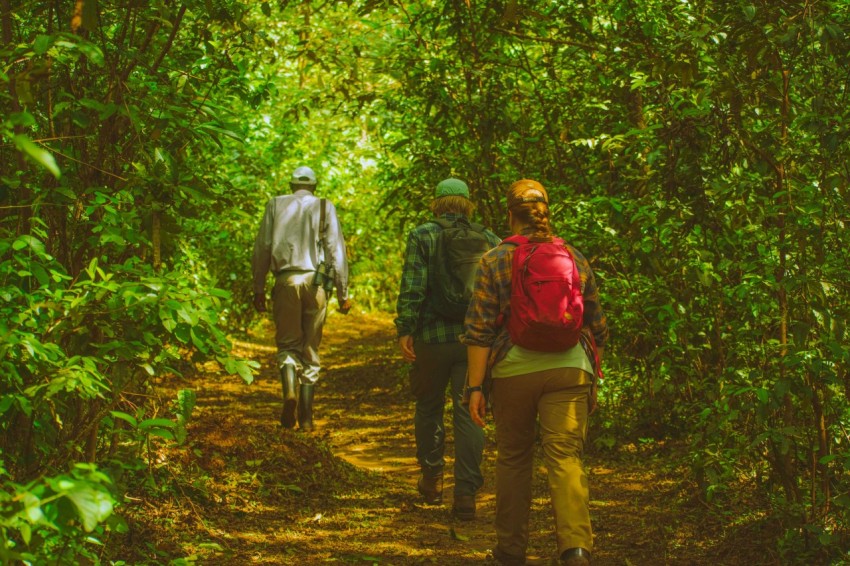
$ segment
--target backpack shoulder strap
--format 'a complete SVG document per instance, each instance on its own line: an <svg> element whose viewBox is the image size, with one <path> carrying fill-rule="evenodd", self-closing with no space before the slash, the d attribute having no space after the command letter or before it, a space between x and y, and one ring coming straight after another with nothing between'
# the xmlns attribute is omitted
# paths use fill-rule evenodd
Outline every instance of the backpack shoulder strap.
<svg viewBox="0 0 850 566"><path fill-rule="evenodd" d="M516 246L529 243L530 239L526 236L516 234L518 235L513 235L506 238L502 240L501 244L508 244Z"/></svg>
<svg viewBox="0 0 850 566"><path fill-rule="evenodd" d="M516 247L520 245L529 243L528 237L517 234L504 238L499 245L508 245ZM507 320L510 315L510 304L507 304L502 312L500 312L497 318L497 326L501 327L507 324ZM514 262L517 260L517 255L515 252L512 261L511 279L513 279L513 273L516 266Z"/></svg>
<svg viewBox="0 0 850 566"><path fill-rule="evenodd" d="M449 228L453 226L453 223L449 221L442 218L435 218L428 221L430 222L439 225L440 227L444 229Z"/></svg>

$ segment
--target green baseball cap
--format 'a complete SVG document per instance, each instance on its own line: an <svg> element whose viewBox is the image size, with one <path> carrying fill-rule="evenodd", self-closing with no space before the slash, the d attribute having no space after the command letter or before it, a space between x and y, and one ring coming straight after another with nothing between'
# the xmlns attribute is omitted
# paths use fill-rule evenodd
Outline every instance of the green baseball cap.
<svg viewBox="0 0 850 566"><path fill-rule="evenodd" d="M447 196L462 196L469 199L469 190L466 183L456 178L449 178L442 181L436 186L434 199Z"/></svg>

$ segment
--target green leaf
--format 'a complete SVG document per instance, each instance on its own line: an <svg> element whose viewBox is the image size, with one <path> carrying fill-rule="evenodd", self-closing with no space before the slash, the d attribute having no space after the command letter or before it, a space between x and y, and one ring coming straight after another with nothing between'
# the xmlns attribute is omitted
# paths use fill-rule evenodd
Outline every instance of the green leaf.
<svg viewBox="0 0 850 566"><path fill-rule="evenodd" d="M209 350L209 334L203 329L205 328L198 326L200 327L193 327L190 333L193 345L202 353L207 353Z"/></svg>
<svg viewBox="0 0 850 566"><path fill-rule="evenodd" d="M176 311L179 317L191 325L195 325L198 321L197 316L193 316L194 313L190 314L185 308L181 307Z"/></svg>
<svg viewBox="0 0 850 566"><path fill-rule="evenodd" d="M0 415L4 414L12 405L15 401L15 396L8 394L4 394L0 399Z"/></svg>
<svg viewBox="0 0 850 566"><path fill-rule="evenodd" d="M43 286L49 284L50 278L46 270L41 266L37 264L33 263L31 266L32 273L38 282Z"/></svg>
<svg viewBox="0 0 850 566"><path fill-rule="evenodd" d="M188 343L191 338L190 327L184 324L180 324L176 326L173 332L174 336L179 340L184 343Z"/></svg>
<svg viewBox="0 0 850 566"><path fill-rule="evenodd" d="M221 134L237 141L243 142L245 141L243 136L236 132L210 123L204 123L199 125L199 128L213 132Z"/></svg>
<svg viewBox="0 0 850 566"><path fill-rule="evenodd" d="M22 523L18 528L22 539L26 545L29 545L31 541L31 537L32 533L30 525L27 523Z"/></svg>
<svg viewBox="0 0 850 566"><path fill-rule="evenodd" d="M37 122L34 116L28 112L24 111L10 114L7 119L9 125L14 126L19 126L25 129L30 128L37 125Z"/></svg>
<svg viewBox="0 0 850 566"><path fill-rule="evenodd" d="M177 425L175 422L169 419L161 418L157 418L153 419L148 419L141 422L138 426L139 429L144 430L154 428L173 428Z"/></svg>
<svg viewBox="0 0 850 566"><path fill-rule="evenodd" d="M57 179L61 177L61 172L52 154L36 144L26 136L22 134L18 134L13 138L18 149L26 153L29 157L49 170Z"/></svg>
<svg viewBox="0 0 850 566"><path fill-rule="evenodd" d="M47 52L50 46L50 36L42 34L38 34L33 44L33 52L37 55L42 55Z"/></svg>
<svg viewBox="0 0 850 566"><path fill-rule="evenodd" d="M86 531L90 532L102 521L111 515L114 502L109 494L104 491L96 489L86 483L78 481L66 480L61 482L65 496L72 501L78 512L79 517Z"/></svg>
<svg viewBox="0 0 850 566"><path fill-rule="evenodd" d="M233 360L233 362L230 366L232 369L227 370L231 373L238 373L247 384L251 384L254 380L253 373L248 363L242 360Z"/></svg>
<svg viewBox="0 0 850 566"><path fill-rule="evenodd" d="M88 58L91 62L97 66L102 66L104 63L104 55L100 48L96 45L83 39L78 35L64 34L67 39L54 42L56 46L65 48L71 51L77 51ZM73 39L73 42L66 40L68 39Z"/></svg>
<svg viewBox="0 0 850 566"><path fill-rule="evenodd" d="M138 423L137 419L130 415L126 413L118 411L111 411L110 413L112 417L118 419L123 420L128 423L134 428L138 428Z"/></svg>
<svg viewBox="0 0 850 566"><path fill-rule="evenodd" d="M176 438L175 434L172 431L164 429L155 428L148 431L148 435L159 437L168 440L175 440Z"/></svg>
<svg viewBox="0 0 850 566"><path fill-rule="evenodd" d="M180 389L177 394L178 414L187 421L196 403L196 394L194 390L188 389Z"/></svg>
<svg viewBox="0 0 850 566"><path fill-rule="evenodd" d="M27 247L37 253L45 253L45 246L41 241L29 235L22 235L15 240L11 247L15 250L21 250Z"/></svg>
<svg viewBox="0 0 850 566"><path fill-rule="evenodd" d="M41 503L40 499L31 493L23 493L22 502L24 507L23 511L23 515L30 523L36 523L42 520L44 516L43 512L41 508Z"/></svg>

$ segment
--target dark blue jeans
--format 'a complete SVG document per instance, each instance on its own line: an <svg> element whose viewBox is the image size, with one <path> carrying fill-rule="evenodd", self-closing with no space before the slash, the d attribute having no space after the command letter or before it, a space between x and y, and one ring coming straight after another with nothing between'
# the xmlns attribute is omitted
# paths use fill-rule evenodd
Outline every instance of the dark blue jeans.
<svg viewBox="0 0 850 566"><path fill-rule="evenodd" d="M480 468L484 443L484 431L471 420L468 409L461 401L466 380L467 360L466 347L460 343L438 344L414 343L416 361L411 371L411 388L416 397L414 421L418 463L424 473L432 473L442 469L445 464L445 438L444 415L446 403L445 394L448 385L451 393L455 451L454 470L454 496L474 495L484 482Z"/></svg>

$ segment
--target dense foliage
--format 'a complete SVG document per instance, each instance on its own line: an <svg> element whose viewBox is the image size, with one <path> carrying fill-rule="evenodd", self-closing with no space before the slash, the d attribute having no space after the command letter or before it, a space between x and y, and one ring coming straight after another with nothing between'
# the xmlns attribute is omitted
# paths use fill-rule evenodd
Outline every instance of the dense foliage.
<svg viewBox="0 0 850 566"><path fill-rule="evenodd" d="M848 494L850 387L847 321L848 168L848 15L838 2L595 2L457 3L404 11L405 39L384 62L400 84L384 101L400 125L387 126L396 162L382 171L399 187L408 179L421 184L436 172L462 171L473 183L485 217L496 225L502 217L500 198L507 181L526 176L541 180L559 204L556 220L562 233L593 257L614 331L607 385L604 430L596 432L599 446L614 446L621 437L680 438L689 441L693 478L709 502L733 509L741 506L740 494L753 487L766 496L771 515L787 534L776 545L785 560L821 560L847 546L850 505Z"/></svg>
<svg viewBox="0 0 850 566"><path fill-rule="evenodd" d="M179 438L192 404L190 391L165 408L144 401L155 380L178 374L188 360L213 359L250 382L250 363L231 358L226 333L250 324L248 256L265 199L285 190L288 170L307 163L320 173L320 192L337 202L351 250L355 299L364 308L392 308L403 230L423 218L434 183L451 173L469 181L483 221L504 232L503 188L518 177L537 178L551 191L558 230L592 258L613 331L597 447L613 449L624 437L687 442L694 484L717 510L741 510L740 494L756 490L766 497L759 512L783 528L776 548L789 563L834 558L850 543L850 344L845 329L850 309L848 161L850 16L842 1L707 0L461 1L240 2L233 0L130 2L82 0L73 3L1 2L0 143L0 480L0 556L4 562L65 553L99 559L93 541L122 528L113 510L129 471L145 471L153 443Z"/></svg>
<svg viewBox="0 0 850 566"><path fill-rule="evenodd" d="M110 515L121 491L121 470L144 469L152 438L176 439L186 416L188 393L171 408L146 404L152 379L178 373L186 356L210 357L250 380L249 363L232 359L221 322L231 295L214 287L193 240L221 238L221 229L213 223L194 225L191 220L222 213L226 182L215 178L206 158L219 152L222 137L238 137L223 101L248 95L234 56L220 46L247 54L246 37L234 24L239 15L235 5L207 15L204 2L196 6L79 2L62 6L49 2L4 3L2 12L3 104L0 193L0 314L2 394L0 432L0 472L4 485L0 516L3 561L38 560L74 561L73 557L97 558L92 543L122 525Z"/></svg>

